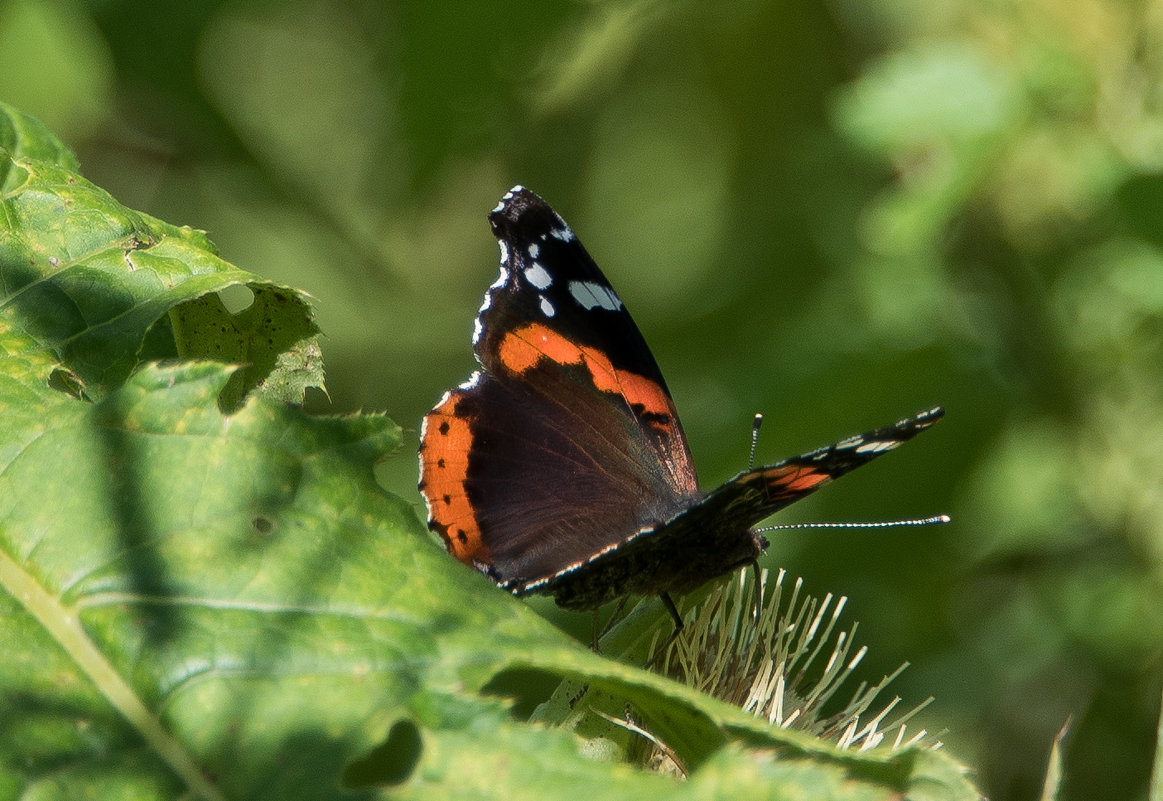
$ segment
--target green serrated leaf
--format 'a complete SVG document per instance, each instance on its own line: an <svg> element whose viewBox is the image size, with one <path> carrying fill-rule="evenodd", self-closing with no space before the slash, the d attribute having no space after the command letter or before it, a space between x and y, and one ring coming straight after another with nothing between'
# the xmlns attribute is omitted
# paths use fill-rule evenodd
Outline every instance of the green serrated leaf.
<svg viewBox="0 0 1163 801"><path fill-rule="evenodd" d="M179 344L179 355L185 358L205 358L244 365L232 377L224 391L222 401L225 408L235 408L251 388L260 387L274 398L290 403L300 403L307 387L323 387L322 361L316 336L317 331L306 305L295 302L294 292L281 288L255 286L247 307L233 313L228 310L218 294L208 294L182 304L171 311L170 321Z"/></svg>
<svg viewBox="0 0 1163 801"><path fill-rule="evenodd" d="M40 120L17 111L10 106L0 104L0 150L6 151L12 160L25 159L50 163L75 172L78 168L77 160L73 154ZM11 160L0 161L0 192L6 194L13 188L8 181L13 172ZM17 180L21 179L17 170Z"/></svg>
<svg viewBox="0 0 1163 801"><path fill-rule="evenodd" d="M417 526L410 508L377 489L371 465L398 442L399 430L382 416L313 419L292 408L256 398L230 417L220 413L217 398L231 370L209 362L146 368L95 406L43 388L41 414L10 419L8 410L33 405L27 389L14 380L0 381L0 411L9 422L4 438L18 450L0 470L0 582L5 591L6 648L0 660L2 719L39 719L58 756L80 766L90 756L146 751L137 780L179 779L202 797L218 797L228 784L250 797L299 729L344 739L369 718L369 705L392 709L419 683L413 662L423 661L425 635L409 638L394 629L416 627L386 604L377 565L407 563L396 551L416 541ZM32 786L47 767L33 740L21 738L6 747ZM339 765L314 786L321 792L333 784ZM208 772L224 778L219 789L206 782ZM370 696L357 688L370 680Z"/></svg>
<svg viewBox="0 0 1163 801"><path fill-rule="evenodd" d="M169 355L208 358L246 365L233 379L222 402L228 409L236 406L255 387L284 400L300 403L306 386L324 386L317 330L306 293L267 282L220 259L202 232L174 226L126 208L77 173L75 161L64 147L33 119L0 103L0 168L5 192L0 201L0 316L60 362L92 398L101 398L119 386L146 358ZM246 308L230 314L215 294L236 287L248 287L255 300ZM150 334L159 324L167 327L168 352Z"/></svg>

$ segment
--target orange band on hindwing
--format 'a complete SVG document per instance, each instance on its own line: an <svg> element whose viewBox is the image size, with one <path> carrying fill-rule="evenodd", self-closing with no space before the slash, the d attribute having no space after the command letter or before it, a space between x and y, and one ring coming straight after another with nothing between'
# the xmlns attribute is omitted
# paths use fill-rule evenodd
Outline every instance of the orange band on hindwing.
<svg viewBox="0 0 1163 801"><path fill-rule="evenodd" d="M429 526L442 537L449 552L464 563L487 562L489 558L477 517L469 501L465 487L472 441L471 418L457 417L456 408L462 396L461 392L454 390L446 395L445 399L424 418L420 444L422 482L420 488L428 507Z"/></svg>
<svg viewBox="0 0 1163 801"><path fill-rule="evenodd" d="M767 483L768 490L776 497L785 496L799 496L811 491L832 480L831 475L808 466L800 465L788 465L783 467L763 471L763 476Z"/></svg>

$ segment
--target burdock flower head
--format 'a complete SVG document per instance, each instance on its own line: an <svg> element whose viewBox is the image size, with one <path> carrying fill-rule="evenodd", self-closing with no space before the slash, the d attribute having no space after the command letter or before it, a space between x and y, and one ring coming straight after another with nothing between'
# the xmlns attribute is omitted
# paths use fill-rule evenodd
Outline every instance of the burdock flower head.
<svg viewBox="0 0 1163 801"><path fill-rule="evenodd" d="M867 648L862 646L853 653L856 624L838 632L839 619L848 599L827 594L822 601L802 593L802 579L797 579L788 594L785 585L786 571L780 570L772 583L766 570L742 570L737 578L712 590L703 602L684 614L685 628L653 661L657 670L683 683L755 714L775 726L800 730L844 748L868 749L876 746L892 735L892 748L923 744L936 749L941 743L928 740L924 729L908 737L906 723L933 699L889 720L901 700L897 697L878 710L871 712L878 696L906 665L872 685L862 681L841 709L829 704L865 656Z"/></svg>
<svg viewBox="0 0 1163 801"><path fill-rule="evenodd" d="M744 569L735 577L708 592L703 601L680 611L685 626L675 637L670 616L660 618L657 601L645 600L614 624L601 642L602 652L637 660L642 658L641 643L650 642L648 668L751 713L775 727L803 732L841 749L867 750L884 743L893 749L911 746L935 749L941 746L922 730L910 736L906 725L929 701L890 719L900 702L898 697L877 708L877 698L905 666L871 685L861 681L842 707L835 699L868 650L853 646L856 624L841 630L839 620L847 600L827 595L820 601L803 593L800 579L788 590L785 571L780 570L772 581L767 571ZM571 728L582 737L583 749L598 759L624 759L657 772L686 775L686 766L650 718L625 699L583 683L567 681L531 716L534 721Z"/></svg>

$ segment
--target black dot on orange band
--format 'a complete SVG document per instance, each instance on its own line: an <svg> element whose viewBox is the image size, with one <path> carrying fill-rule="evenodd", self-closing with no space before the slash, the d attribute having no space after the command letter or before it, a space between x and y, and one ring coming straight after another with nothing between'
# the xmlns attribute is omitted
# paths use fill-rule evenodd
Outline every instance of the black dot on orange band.
<svg viewBox="0 0 1163 801"><path fill-rule="evenodd" d="M443 421L439 427L439 431L442 435L446 435L450 428L448 421Z"/></svg>

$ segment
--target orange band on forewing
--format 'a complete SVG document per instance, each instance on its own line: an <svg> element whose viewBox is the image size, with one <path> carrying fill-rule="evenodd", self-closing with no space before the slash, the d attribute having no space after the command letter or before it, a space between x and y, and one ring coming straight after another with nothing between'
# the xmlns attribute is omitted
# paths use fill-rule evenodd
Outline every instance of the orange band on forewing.
<svg viewBox="0 0 1163 801"><path fill-rule="evenodd" d="M517 374L524 373L536 366L541 359L546 358L561 364L574 364L580 362L582 358L579 348L544 325L532 324L505 334L498 351L501 363L510 371Z"/></svg>
<svg viewBox="0 0 1163 801"><path fill-rule="evenodd" d="M672 402L657 382L631 372L616 369L606 355L599 350L589 347L580 347L543 324L534 323L508 333L504 336L498 351L501 363L513 373L520 374L532 369L544 358L562 365L583 364L598 390L621 395L633 406L640 406L645 412L670 417L673 413Z"/></svg>
<svg viewBox="0 0 1163 801"><path fill-rule="evenodd" d="M669 416L673 414L672 402L658 383L635 374L624 371L617 371L617 383L622 393L632 405L640 405L649 413Z"/></svg>
<svg viewBox="0 0 1163 801"><path fill-rule="evenodd" d="M426 416L421 444L421 490L427 502L431 527L441 535L449 552L464 563L471 564L475 561L488 562L488 555L476 516L469 502L465 489L472 438L470 420L455 415L459 394L455 392Z"/></svg>

